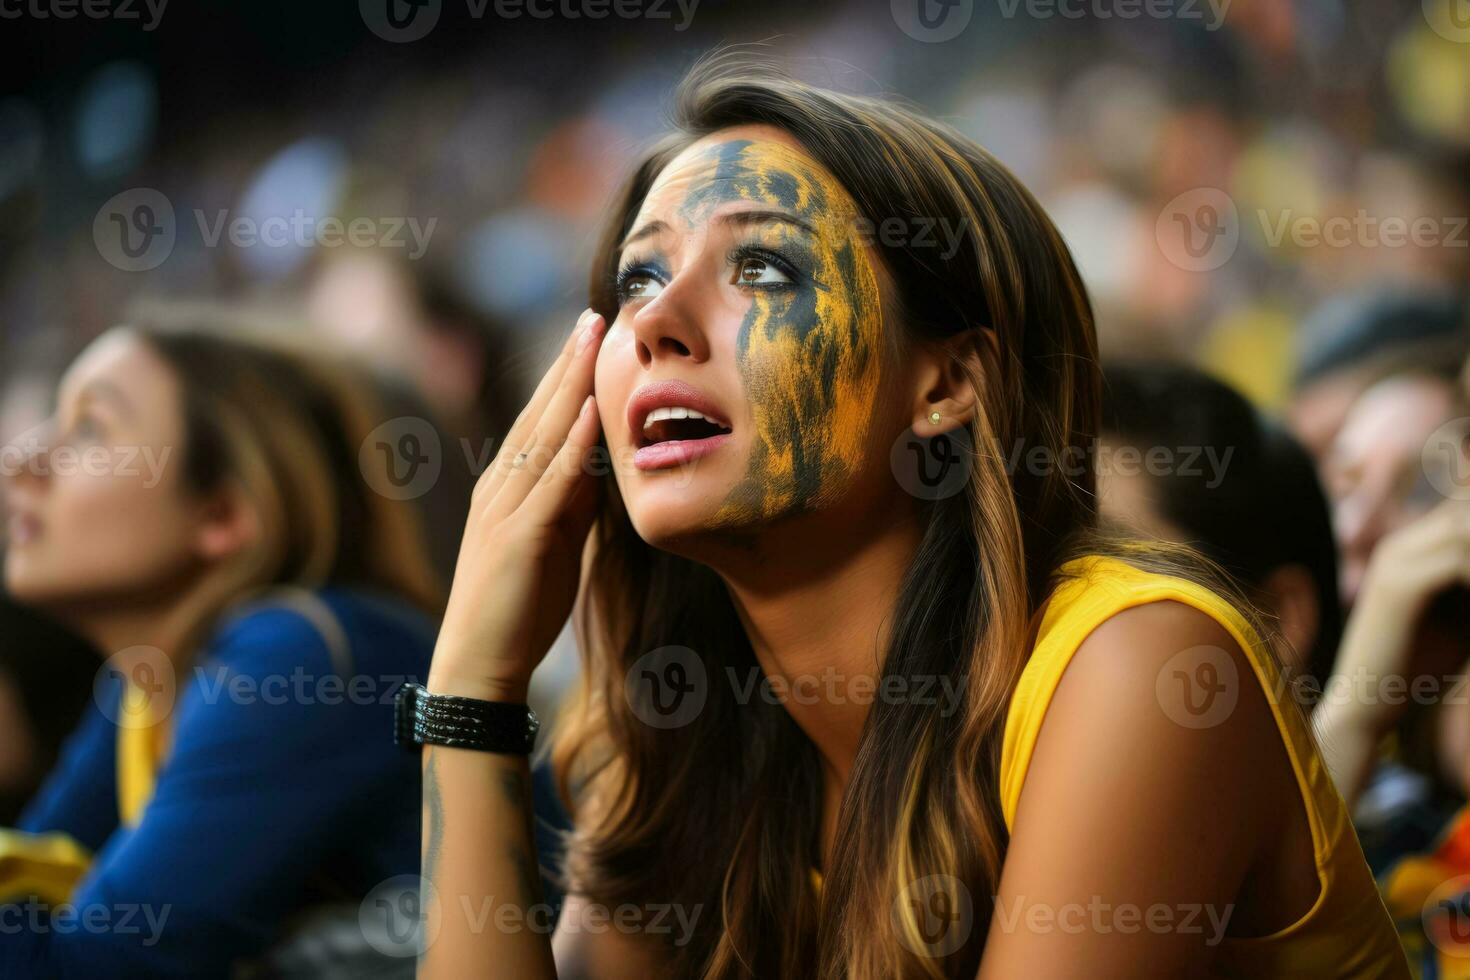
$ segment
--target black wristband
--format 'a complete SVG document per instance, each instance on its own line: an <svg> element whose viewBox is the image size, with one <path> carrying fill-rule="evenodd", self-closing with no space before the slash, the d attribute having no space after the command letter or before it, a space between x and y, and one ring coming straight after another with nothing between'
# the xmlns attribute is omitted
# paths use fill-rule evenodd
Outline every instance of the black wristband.
<svg viewBox="0 0 1470 980"><path fill-rule="evenodd" d="M506 754L529 755L533 749L540 723L534 711L527 705L495 702L450 695L433 694L418 684L406 683L395 696L395 743L408 748L429 744Z"/></svg>

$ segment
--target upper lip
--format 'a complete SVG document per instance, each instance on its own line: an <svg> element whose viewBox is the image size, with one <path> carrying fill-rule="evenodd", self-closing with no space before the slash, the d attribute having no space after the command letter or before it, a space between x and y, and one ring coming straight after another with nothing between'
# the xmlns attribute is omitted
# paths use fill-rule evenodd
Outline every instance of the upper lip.
<svg viewBox="0 0 1470 980"><path fill-rule="evenodd" d="M684 381L676 380L667 380L647 384L637 389L628 404L627 419L635 441L641 439L646 418L655 408L681 406L694 409L725 428L730 428L727 414L698 389Z"/></svg>

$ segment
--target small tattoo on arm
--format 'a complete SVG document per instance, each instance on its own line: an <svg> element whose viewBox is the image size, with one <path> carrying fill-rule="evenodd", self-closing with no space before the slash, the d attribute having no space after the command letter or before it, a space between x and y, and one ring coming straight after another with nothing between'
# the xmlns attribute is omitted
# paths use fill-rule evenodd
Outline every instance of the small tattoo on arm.
<svg viewBox="0 0 1470 980"><path fill-rule="evenodd" d="M442 795L438 782L437 754L430 748L426 750L428 756L423 777L424 808L426 819L426 831L422 872L422 877L432 883L436 873L442 846L444 831L444 812Z"/></svg>

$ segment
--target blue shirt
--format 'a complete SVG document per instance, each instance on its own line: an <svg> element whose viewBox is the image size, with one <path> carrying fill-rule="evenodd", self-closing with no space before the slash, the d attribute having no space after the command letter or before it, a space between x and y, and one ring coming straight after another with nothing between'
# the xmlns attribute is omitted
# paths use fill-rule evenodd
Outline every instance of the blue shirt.
<svg viewBox="0 0 1470 980"><path fill-rule="evenodd" d="M419 754L396 747L392 738L393 696L402 683L425 677L436 630L429 618L391 599L330 588L318 593L345 633L351 668L344 675L323 632L298 610L270 605L240 613L220 627L195 665L179 677L170 751L158 773L154 793L135 828L120 825L116 785L116 729L103 710L121 689L103 690L64 749L62 759L22 818L20 830L67 833L95 853L95 862L73 897L75 914L53 918L32 906L0 905L0 975L6 978L225 977L235 962L259 954L280 937L287 919L327 897L357 901L390 877L418 873L421 815Z"/></svg>

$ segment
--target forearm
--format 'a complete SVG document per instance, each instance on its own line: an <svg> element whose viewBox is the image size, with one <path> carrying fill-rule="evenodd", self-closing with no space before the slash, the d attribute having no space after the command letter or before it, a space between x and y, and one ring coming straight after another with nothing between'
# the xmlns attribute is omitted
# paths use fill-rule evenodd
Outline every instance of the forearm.
<svg viewBox="0 0 1470 980"><path fill-rule="evenodd" d="M1371 774L1383 733L1391 727L1394 715L1388 694L1396 686L1408 683L1404 675L1412 616L1406 601L1390 595L1370 580L1345 630L1334 674L1326 687L1323 700L1314 715L1323 758L1344 801L1352 808Z"/></svg>
<svg viewBox="0 0 1470 980"><path fill-rule="evenodd" d="M1378 729L1352 710L1351 706L1329 704L1323 706L1316 719L1321 752L1333 780L1340 794L1351 811L1371 773L1380 740Z"/></svg>
<svg viewBox="0 0 1470 980"><path fill-rule="evenodd" d="M477 975L510 976L549 980L556 977L546 914L542 916L539 878L533 832L529 765L525 757L438 746L424 747L424 843L423 876L437 902L426 899L426 938L432 939L421 960L419 976L431 980Z"/></svg>

